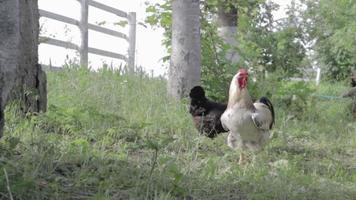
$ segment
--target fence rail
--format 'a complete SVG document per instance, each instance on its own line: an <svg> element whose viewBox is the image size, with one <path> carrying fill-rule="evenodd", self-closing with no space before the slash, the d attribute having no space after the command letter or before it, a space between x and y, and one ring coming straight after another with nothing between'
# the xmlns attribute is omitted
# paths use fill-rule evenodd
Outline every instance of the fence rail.
<svg viewBox="0 0 356 200"><path fill-rule="evenodd" d="M135 60L136 30L136 12L129 12L127 13L118 9L114 8L92 0L77 0L81 5L81 18L82 19L78 20L58 14L43 10L40 9L39 12L40 16L76 26L79 27L81 34L81 42L80 46L69 42L47 37L40 37L40 41L44 43L52 45L75 50L79 51L80 55L80 64L83 66L88 66L88 53L100 55L118 59L123 60L127 63L128 68L130 72L134 71ZM129 34L127 35L121 32L106 28L96 25L88 23L88 15L89 5L105 11L127 19L129 26ZM128 52L128 56L117 53L94 48L88 46L88 30L92 30L126 40L129 44Z"/></svg>
<svg viewBox="0 0 356 200"><path fill-rule="evenodd" d="M126 18L128 17L128 14L125 12L111 7L100 3L92 0L89 0L89 5L105 11L110 13L115 14L121 17ZM76 0L79 2L81 2L81 0Z"/></svg>

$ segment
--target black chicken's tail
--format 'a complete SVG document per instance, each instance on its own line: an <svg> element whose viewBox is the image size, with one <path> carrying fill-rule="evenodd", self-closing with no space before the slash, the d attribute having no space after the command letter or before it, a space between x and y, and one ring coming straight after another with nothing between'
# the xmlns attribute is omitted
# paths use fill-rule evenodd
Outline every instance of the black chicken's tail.
<svg viewBox="0 0 356 200"><path fill-rule="evenodd" d="M266 97L261 97L259 100L259 102L264 104L267 105L267 106L271 112L272 116L272 121L270 125L270 128L271 130L275 122L275 114L273 106L270 100Z"/></svg>
<svg viewBox="0 0 356 200"><path fill-rule="evenodd" d="M200 86L196 86L192 88L189 95L191 97L189 98L196 99L201 99L205 98L205 93L204 89Z"/></svg>

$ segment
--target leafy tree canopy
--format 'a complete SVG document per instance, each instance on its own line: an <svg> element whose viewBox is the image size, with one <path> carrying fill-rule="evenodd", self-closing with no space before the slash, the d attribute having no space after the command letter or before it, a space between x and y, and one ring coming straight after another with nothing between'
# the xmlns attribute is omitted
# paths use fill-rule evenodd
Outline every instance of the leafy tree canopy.
<svg viewBox="0 0 356 200"><path fill-rule="evenodd" d="M356 29L355 16L356 8L355 1L343 0L309 0L293 1L287 10L287 17L282 19L274 19L272 12L278 9L278 5L270 1L262 0L253 0L249 1L239 0L203 0L201 4L201 34L202 56L202 83L209 95L216 99L226 96L226 91L232 76L238 67L248 67L258 77L263 79L267 73L277 73L282 78L305 75L304 69L310 68L314 65L322 67L327 78L333 80L341 80L348 76L351 68L355 66L356 41ZM238 66L233 66L224 56L228 47L218 35L216 19L219 8L223 8L228 12L235 8L237 12L237 34L236 39L238 45L234 47L241 57ZM163 43L170 54L171 42L171 1L168 0L161 4L148 4L146 11L150 14L145 21L154 26L164 27L165 31L165 36ZM169 61L169 54L164 59Z"/></svg>

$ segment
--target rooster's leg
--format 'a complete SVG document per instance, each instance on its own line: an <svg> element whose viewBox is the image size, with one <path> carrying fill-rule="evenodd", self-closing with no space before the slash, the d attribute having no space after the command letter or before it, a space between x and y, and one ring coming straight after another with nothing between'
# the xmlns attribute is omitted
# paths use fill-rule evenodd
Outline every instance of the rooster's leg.
<svg viewBox="0 0 356 200"><path fill-rule="evenodd" d="M227 142L228 146L232 148L232 149L236 149L237 147L238 146L236 137L230 132L229 133L229 134L227 138Z"/></svg>

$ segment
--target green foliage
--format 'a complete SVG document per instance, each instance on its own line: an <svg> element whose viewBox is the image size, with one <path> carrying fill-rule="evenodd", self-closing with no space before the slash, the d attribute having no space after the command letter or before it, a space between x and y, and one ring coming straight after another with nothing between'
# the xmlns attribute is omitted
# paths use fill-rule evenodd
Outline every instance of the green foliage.
<svg viewBox="0 0 356 200"><path fill-rule="evenodd" d="M281 84L279 88L275 94L272 96L276 97L274 102L279 106L284 109L288 111L288 114L299 118L303 117L305 114L310 105L316 103L316 101L311 101L313 100L311 96L312 92L314 92L314 91L310 86L309 84L302 82L293 82L281 81L280 84Z"/></svg>
<svg viewBox="0 0 356 200"><path fill-rule="evenodd" d="M229 83L233 74L235 74L237 70L237 66L232 66L230 62L225 57L226 52L230 47L226 44L223 41L217 34L217 27L212 18L212 14L217 13L217 5L224 5L228 10L232 7L236 7L236 1L214 0L211 0L202 2L201 29L201 42L202 50L201 54L202 83L203 87L207 89L207 94L212 98L216 100L225 101ZM158 26L164 28L165 32L163 42L168 51L168 55L164 57L164 61L169 61L171 49L171 26L172 22L171 15L171 1L165 1L161 4L148 5L146 11L149 15L145 21L153 26ZM258 1L251 1L247 2L243 1L239 1L238 3L247 6L258 6ZM242 10L245 7L241 7Z"/></svg>
<svg viewBox="0 0 356 200"><path fill-rule="evenodd" d="M315 58L324 69L327 79L332 80L342 80L349 77L351 69L356 67L356 58L355 54L356 50L356 24L355 20L356 16L356 5L355 1L341 0L324 0L312 1L306 0L302 2L308 7L304 12L304 20L306 32L308 33L309 40L313 45L313 49L316 51Z"/></svg>
<svg viewBox="0 0 356 200"><path fill-rule="evenodd" d="M165 1L161 4L157 3L153 5L152 5L147 2L146 3L147 7L146 9L146 13L151 14L144 21L154 27L161 27L165 30L164 35L164 39L163 37L162 43L167 49L168 54L170 55L171 49L171 42L172 32L171 28L172 22L172 14L171 1ZM169 61L170 57L168 55L163 58L164 61Z"/></svg>
<svg viewBox="0 0 356 200"><path fill-rule="evenodd" d="M207 20L201 19L202 26L206 28L201 31L202 58L201 65L202 70L201 71L202 75L201 78L202 84L206 91L208 96L213 99L223 101L227 101L227 91L229 87L230 82L233 76L237 70L236 66L232 66L225 58L225 53L228 48L224 43L217 33L217 27L213 24Z"/></svg>
<svg viewBox="0 0 356 200"><path fill-rule="evenodd" d="M266 96L272 100L273 104L281 109L285 110L285 112L289 117L301 119L312 105L312 104L316 103L314 98L312 95L315 91L313 84L308 83L301 81L294 81L286 80L282 79L283 75L273 74L265 78L256 82L250 82L250 86L249 90L252 96L253 97L257 97Z"/></svg>
<svg viewBox="0 0 356 200"><path fill-rule="evenodd" d="M240 67L247 67L253 70L259 78L263 78L265 72L283 71L284 78L290 77L301 74L301 70L310 65L306 56L306 50L303 44L304 38L302 27L296 24L299 14L299 8L295 6L290 9L288 18L278 21L274 20L271 12L279 7L275 4L263 0L245 1L209 0L202 2L201 29L202 63L201 61L202 77L202 84L210 97L216 100L225 101L227 92L231 78ZM233 8L237 8L238 18L238 37L237 35L238 46L232 48L239 52L241 59L238 65L232 65L230 61L226 59L225 55L230 46L224 43L217 33L217 26L213 17L218 11L218 7L222 7L227 11ZM149 15L145 21L152 25L161 27L165 29L165 37L163 42L169 53L171 48L171 5L169 0L161 4L148 5L146 11ZM167 55L164 59L168 61L170 57Z"/></svg>
<svg viewBox="0 0 356 200"><path fill-rule="evenodd" d="M8 186L15 199L235 199L353 199L356 194L355 160L356 128L354 121L348 114L348 100L319 100L314 104L309 96L316 95L337 95L346 88L341 85L324 84L316 88L300 83L279 82L279 75L266 77L264 84L250 82L251 93L267 94L271 91L277 117L274 132L274 138L264 151L257 154L252 164L242 167L237 165L238 152L226 147L226 133L213 140L200 136L194 127L186 105L172 101L166 97L164 80L148 78L144 75L122 75L109 69L93 72L83 69L68 69L58 72L48 72L49 112L20 118L14 103L7 108L5 133L0 142L0 199L9 199ZM306 97L307 102L300 117L289 117L296 114L291 107L296 107L300 104L292 102L290 106L285 105L284 96L289 97L295 93L302 98ZM4 171L8 172L8 183Z"/></svg>
<svg viewBox="0 0 356 200"><path fill-rule="evenodd" d="M297 23L299 10L295 5L288 9L288 17L285 19L274 20L272 13L274 10L278 9L278 5L271 2L266 3L261 3L259 7L252 9L256 10L250 14L250 12L245 15L240 15L239 22L239 30L238 39L239 47L238 49L241 56L241 62L246 63L248 67L252 68L255 72L263 75L266 71L269 72L283 71L284 78L292 77L301 74L302 69L309 66L306 54L306 50L303 44L304 36L302 27Z"/></svg>

